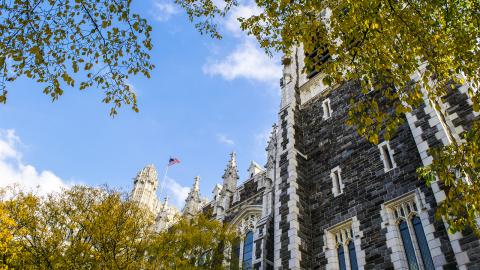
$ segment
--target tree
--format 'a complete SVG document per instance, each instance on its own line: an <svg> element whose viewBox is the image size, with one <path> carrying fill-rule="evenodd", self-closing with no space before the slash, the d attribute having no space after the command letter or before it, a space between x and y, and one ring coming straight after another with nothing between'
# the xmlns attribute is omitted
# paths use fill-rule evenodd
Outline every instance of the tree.
<svg viewBox="0 0 480 270"><path fill-rule="evenodd" d="M229 256L225 256L237 238L234 230L227 225L203 215L198 215L191 219L187 218L182 218L168 230L160 233L156 236L148 253L151 254L151 263L162 269L229 269L227 266L230 259Z"/></svg>
<svg viewBox="0 0 480 270"><path fill-rule="evenodd" d="M95 188L84 186L76 186L42 197L13 187L1 192L0 203L0 269L155 269L224 269L224 263L228 263L231 258L223 256L236 238L235 232L227 225L204 216L197 216L192 218L178 217L178 222L167 231L155 232L154 218L150 211L139 206L137 202L130 200L130 196L105 187Z"/></svg>
<svg viewBox="0 0 480 270"><path fill-rule="evenodd" d="M5 197L8 190L0 189L0 269L2 270L13 269L12 266L16 260L20 258L22 250L14 238L19 232L15 229L19 227L13 218L9 214L7 207L8 204L5 203ZM27 214L24 206L30 204L35 203L35 199L31 197L26 197L19 206L16 210L20 215L24 216Z"/></svg>
<svg viewBox="0 0 480 270"><path fill-rule="evenodd" d="M41 197L21 191L14 194L11 199L2 201L2 206L10 223L6 226L13 236L6 244L10 247L18 247L19 255L13 256L2 252L3 257L10 256L11 260L4 260L4 264L10 268L19 269L138 269L147 266L145 253L152 237L153 219L152 215L140 208L133 202L119 192L104 188L93 188L82 186L76 186L71 189Z"/></svg>
<svg viewBox="0 0 480 270"><path fill-rule="evenodd" d="M15 0L13 1L0 1L0 84L0 102L5 103L7 99L7 83L23 76L44 84L43 92L55 100L64 93L64 88L77 86L82 90L92 87L99 87L105 91L103 102L113 104L110 113L113 117L121 105L130 105L134 111L138 111L136 96L128 83L129 76L140 73L149 78L154 65L150 61L149 51L152 47L150 34L152 29L145 19L131 12L131 0L117 0L111 1L95 0ZM75 78L85 76L80 80Z"/></svg>
<svg viewBox="0 0 480 270"><path fill-rule="evenodd" d="M442 106L443 98L460 84L466 84L475 111L480 111L480 42L480 2L476 0L453 1L449 0L429 0L425 1L405 0L310 1L300 0L285 1L267 0L255 0L262 12L247 18L239 18L243 30L254 36L267 53L283 52L287 58L296 57L297 52L293 48L302 46L309 57L305 57L305 71L315 70L323 75L324 83L331 85L351 80L360 81L364 98L352 102L348 123L357 127L358 133L373 143L378 143L381 138L389 140L404 121L405 115L427 100L436 112L445 130L450 145L432 151L433 164L419 172L422 177L430 179L434 178L445 184L447 191L459 195L462 187L472 193L467 196L447 196L447 200L442 203L440 213L454 231L465 229L467 224L480 235L480 229L474 218L480 216L478 204L479 189L478 159L450 164L459 152L475 149L480 132L480 125L472 125L471 133L465 136L465 141L458 141L446 120L446 113ZM216 6L213 0L176 0L186 11L199 30L214 37L221 37L217 29L217 18L224 16L235 6L240 3L236 0L226 0L222 7ZM454 181L444 172L454 166L457 173ZM469 213L465 218L463 210Z"/></svg>

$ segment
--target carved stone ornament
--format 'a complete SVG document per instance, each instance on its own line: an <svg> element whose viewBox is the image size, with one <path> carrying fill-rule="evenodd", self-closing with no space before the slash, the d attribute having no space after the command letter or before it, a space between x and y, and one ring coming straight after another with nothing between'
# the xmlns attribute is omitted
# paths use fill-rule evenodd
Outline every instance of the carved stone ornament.
<svg viewBox="0 0 480 270"><path fill-rule="evenodd" d="M245 215L239 223L237 228L240 235L246 235L249 231L253 231L259 218L259 216L258 214L250 213L252 214Z"/></svg>

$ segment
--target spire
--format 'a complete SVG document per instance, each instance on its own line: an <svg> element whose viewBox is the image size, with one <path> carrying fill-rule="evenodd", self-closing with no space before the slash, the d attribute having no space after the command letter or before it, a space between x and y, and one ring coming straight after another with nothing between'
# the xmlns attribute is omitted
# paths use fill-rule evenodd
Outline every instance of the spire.
<svg viewBox="0 0 480 270"><path fill-rule="evenodd" d="M195 179L194 186L193 184L193 189L191 190L199 192L199 184L200 178L201 177L197 176L193 179Z"/></svg>
<svg viewBox="0 0 480 270"><path fill-rule="evenodd" d="M183 209L183 214L187 216L191 216L195 215L200 212L203 206L203 202L200 197L200 190L199 186L200 178L199 176L196 176L194 182L194 183L185 201L185 205Z"/></svg>
<svg viewBox="0 0 480 270"><path fill-rule="evenodd" d="M169 196L166 196L164 200L163 206L164 210L168 205Z"/></svg>
<svg viewBox="0 0 480 270"><path fill-rule="evenodd" d="M237 153L233 152L230 155L230 159L225 170L224 174L222 178L224 179L224 185L223 185L226 190L228 190L232 191L236 189L237 180L239 179L237 165L236 154Z"/></svg>
<svg viewBox="0 0 480 270"><path fill-rule="evenodd" d="M235 167L237 166L236 161L236 152L233 152L229 155L231 156L230 163L229 161L230 166Z"/></svg>

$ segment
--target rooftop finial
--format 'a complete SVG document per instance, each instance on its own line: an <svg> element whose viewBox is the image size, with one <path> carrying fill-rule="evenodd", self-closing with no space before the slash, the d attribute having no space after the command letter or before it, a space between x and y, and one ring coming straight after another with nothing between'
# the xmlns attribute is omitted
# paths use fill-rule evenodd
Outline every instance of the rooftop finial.
<svg viewBox="0 0 480 270"><path fill-rule="evenodd" d="M236 167L237 163L236 165L236 152L233 152L230 154L231 158L229 164L232 167Z"/></svg>
<svg viewBox="0 0 480 270"><path fill-rule="evenodd" d="M194 183L193 190L198 191L199 191L199 184L200 178L201 177L197 176L193 179L195 179Z"/></svg>
<svg viewBox="0 0 480 270"><path fill-rule="evenodd" d="M164 199L164 209L168 204L169 196L167 195Z"/></svg>

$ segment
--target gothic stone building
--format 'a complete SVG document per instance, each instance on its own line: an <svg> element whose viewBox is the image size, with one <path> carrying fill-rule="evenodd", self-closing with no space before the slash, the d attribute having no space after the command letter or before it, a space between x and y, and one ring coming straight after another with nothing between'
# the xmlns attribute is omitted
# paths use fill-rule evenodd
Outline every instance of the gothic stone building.
<svg viewBox="0 0 480 270"><path fill-rule="evenodd" d="M232 262L245 269L398 269L413 270L450 269L480 269L480 242L470 231L448 234L446 223L433 217L436 207L446 197L441 185L434 183L429 187L419 180L415 169L430 164L432 160L426 150L449 143L436 113L427 102L406 115L405 122L394 137L377 145L371 144L357 134L354 128L345 124L350 99L362 96L358 82L348 82L331 88L322 84L322 74L302 74L305 53L297 47L292 54L290 63L285 65L281 86L282 94L280 110L267 149L267 164L263 167L253 162L249 169L249 178L238 185L238 174L235 154L232 155L223 176L223 184L214 188L212 201L206 202L200 199L197 179L186 203L184 213L197 213L201 211L238 229L242 239L241 243L230 250L239 259ZM443 105L447 112L447 121L459 137L479 115L473 112L468 94L462 85L447 97ZM159 204L158 213L166 210Z"/></svg>

